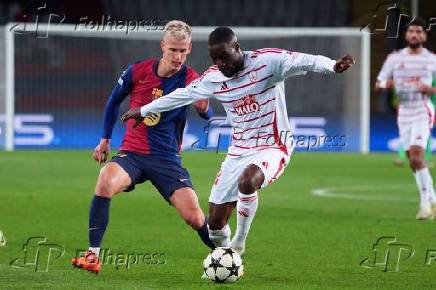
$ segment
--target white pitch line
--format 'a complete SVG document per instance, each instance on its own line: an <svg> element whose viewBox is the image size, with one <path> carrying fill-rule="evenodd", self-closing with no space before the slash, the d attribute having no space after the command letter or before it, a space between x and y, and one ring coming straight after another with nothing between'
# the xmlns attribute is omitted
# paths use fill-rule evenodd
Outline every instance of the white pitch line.
<svg viewBox="0 0 436 290"><path fill-rule="evenodd" d="M415 203L418 199L406 199L400 198L393 196L376 195L354 194L349 192L353 192L377 191L381 192L385 191L400 190L400 189L404 190L404 187L396 186L385 187L381 187L355 186L356 187L338 188L319 188L311 190L311 194L315 196L321 197L338 198L359 200L378 201L385 201L406 202ZM413 190L410 194L415 194ZM347 192L340 193L345 190Z"/></svg>

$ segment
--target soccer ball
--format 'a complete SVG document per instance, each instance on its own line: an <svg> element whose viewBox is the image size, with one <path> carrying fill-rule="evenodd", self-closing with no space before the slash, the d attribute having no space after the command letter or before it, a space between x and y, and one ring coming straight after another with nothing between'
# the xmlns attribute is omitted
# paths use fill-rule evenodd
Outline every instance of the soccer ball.
<svg viewBox="0 0 436 290"><path fill-rule="evenodd" d="M0 233L0 246L5 246L6 244L6 239L1 230Z"/></svg>
<svg viewBox="0 0 436 290"><path fill-rule="evenodd" d="M243 269L242 260L239 254L231 248L227 247L220 247L213 250L205 259L203 263L204 271L205 275L211 280L215 282L222 283L229 283L237 281L243 274Z"/></svg>

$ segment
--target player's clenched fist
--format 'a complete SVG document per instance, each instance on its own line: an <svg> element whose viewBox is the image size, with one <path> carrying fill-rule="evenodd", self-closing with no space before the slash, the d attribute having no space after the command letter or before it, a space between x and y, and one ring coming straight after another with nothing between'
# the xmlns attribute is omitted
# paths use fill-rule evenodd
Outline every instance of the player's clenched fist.
<svg viewBox="0 0 436 290"><path fill-rule="evenodd" d="M334 69L336 73L341 73L345 71L352 66L355 62L354 58L351 55L347 54L346 55L342 57L338 60L336 62Z"/></svg>
<svg viewBox="0 0 436 290"><path fill-rule="evenodd" d="M422 94L430 96L436 93L436 89L431 86L425 85L426 84L421 84L419 88L419 90Z"/></svg>

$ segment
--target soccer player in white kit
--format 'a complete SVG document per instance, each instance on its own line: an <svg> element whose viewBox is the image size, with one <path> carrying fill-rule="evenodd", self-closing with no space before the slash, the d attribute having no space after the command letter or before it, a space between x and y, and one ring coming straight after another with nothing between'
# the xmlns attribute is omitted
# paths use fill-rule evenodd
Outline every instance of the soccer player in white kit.
<svg viewBox="0 0 436 290"><path fill-rule="evenodd" d="M399 101L397 122L399 130L400 140L406 151L410 166L414 174L420 194L420 202L419 209L416 215L416 219L432 219L436 213L436 198L433 185L433 181L425 161L425 150L434 120L434 108L429 98L436 90L432 86L432 82L436 75L436 55L425 48L423 44L426 40L426 34L423 21L415 20L409 24L405 34L405 39L407 43L407 47L391 54L387 58L377 78L376 89L385 88L395 88Z"/></svg>
<svg viewBox="0 0 436 290"><path fill-rule="evenodd" d="M284 87L284 80L289 77L304 74L308 71L323 73L343 72L354 63L353 57L347 55L336 61L326 57L300 53L274 48L267 48L250 51L242 51L233 31L227 27L218 27L210 34L208 42L209 54L215 64L205 71L202 76L183 89L179 89L141 108L132 109L123 115L122 121L133 118L140 122L149 114L170 110L193 102L198 99L215 98L221 102L232 127L232 138L226 159L223 162L214 183L209 200L209 218L208 223L210 239L218 246L230 246L242 254L245 249L245 241L258 206L257 190L266 186L277 180L287 166L294 147L286 106ZM235 206L237 210L237 228L234 238L230 241L231 230L227 222Z"/></svg>

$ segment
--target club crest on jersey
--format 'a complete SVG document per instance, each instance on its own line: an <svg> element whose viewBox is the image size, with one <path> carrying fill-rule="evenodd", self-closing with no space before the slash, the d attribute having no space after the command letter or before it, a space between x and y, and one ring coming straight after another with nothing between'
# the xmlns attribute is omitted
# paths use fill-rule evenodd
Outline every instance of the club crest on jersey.
<svg viewBox="0 0 436 290"><path fill-rule="evenodd" d="M160 113L155 113L147 115L144 119L143 122L146 126L151 127L155 126L160 122L161 118L161 113L159 112ZM153 88L152 91L152 96L153 100L155 100L163 96L163 90L162 90L158 88Z"/></svg>
<svg viewBox="0 0 436 290"><path fill-rule="evenodd" d="M255 96L253 95L248 95L246 96L233 102L233 105L235 110L238 115L243 115L254 112L259 111L260 107L259 103L256 100Z"/></svg>
<svg viewBox="0 0 436 290"><path fill-rule="evenodd" d="M152 95L154 100L159 98L163 96L163 90L162 90L158 88L153 88L152 93Z"/></svg>
<svg viewBox="0 0 436 290"><path fill-rule="evenodd" d="M255 71L251 71L249 74L249 78L251 82L255 82L257 79L257 72Z"/></svg>

